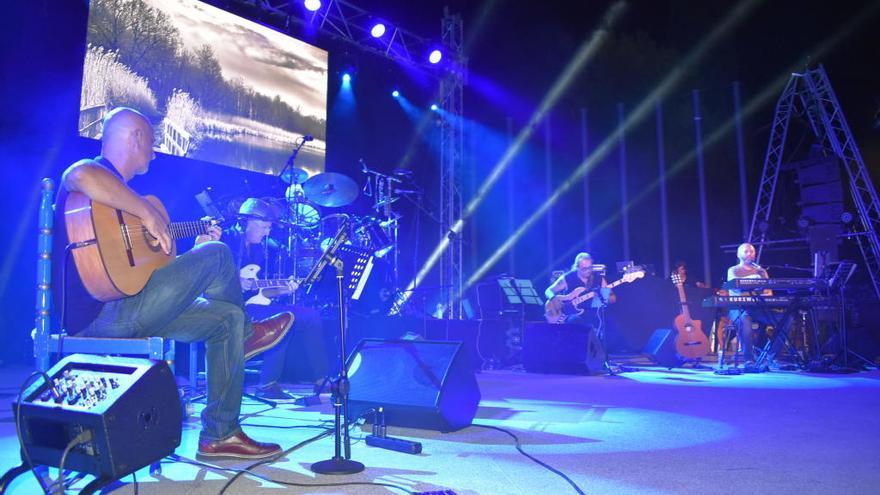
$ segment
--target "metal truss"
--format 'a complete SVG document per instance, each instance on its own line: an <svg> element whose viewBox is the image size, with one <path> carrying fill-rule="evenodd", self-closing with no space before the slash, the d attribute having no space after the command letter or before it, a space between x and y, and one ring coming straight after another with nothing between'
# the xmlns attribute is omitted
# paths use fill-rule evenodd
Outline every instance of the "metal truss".
<svg viewBox="0 0 880 495"><path fill-rule="evenodd" d="M767 151L765 156L763 172L758 191L755 208L747 241L757 245L757 259L760 259L769 226L772 206L779 172L781 166L786 139L795 96L797 92L797 78L792 75L777 103Z"/></svg>
<svg viewBox="0 0 880 495"><path fill-rule="evenodd" d="M464 138L463 111L463 99L464 73L459 70L447 74L440 84L440 164L440 182L441 236L449 238L449 245L440 260L440 285L443 291L444 316L449 319L461 319L462 315L461 295L463 286L462 239L463 230L461 225L456 225L462 218L462 179ZM463 23L460 15L451 15L446 9L441 25L442 39L448 55L455 57L455 63L461 63L463 51Z"/></svg>
<svg viewBox="0 0 880 495"><path fill-rule="evenodd" d="M236 3L250 5L260 11L283 17L286 27L290 22L306 25L316 26L321 33L336 39L348 42L367 52L382 56L403 64L424 69L430 74L443 75L448 64L430 64L427 59L429 52L439 46L437 42L420 36L394 25L388 20L375 16L363 9L343 0L326 0L320 9L314 12L304 11L295 0L234 0ZM387 31L381 38L371 37L370 31L377 21L385 24Z"/></svg>
<svg viewBox="0 0 880 495"><path fill-rule="evenodd" d="M807 70L801 74L793 74L778 102L751 228L749 241L756 240L760 243L765 241L766 228L761 228L760 221L769 222L774 192L783 153L788 125L794 106L799 103L826 156L836 156L846 170L854 204L858 212L863 231L855 235L868 272L875 290L875 294L880 300L880 239L877 232L880 227L880 201L864 162L824 68L821 64L817 69Z"/></svg>

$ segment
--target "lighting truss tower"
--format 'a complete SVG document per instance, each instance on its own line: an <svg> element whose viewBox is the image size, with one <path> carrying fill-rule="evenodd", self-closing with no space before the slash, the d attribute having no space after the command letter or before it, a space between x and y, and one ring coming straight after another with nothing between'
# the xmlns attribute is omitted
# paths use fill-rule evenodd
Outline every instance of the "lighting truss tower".
<svg viewBox="0 0 880 495"><path fill-rule="evenodd" d="M811 127L826 156L835 156L846 170L853 201L859 215L862 231L855 236L875 291L876 298L880 299L880 239L877 234L880 227L880 201L864 162L824 68L822 65L815 69L793 74L778 100L748 240L757 244L759 258L766 238L775 190L784 152L789 122L793 112L798 111L807 116Z"/></svg>
<svg viewBox="0 0 880 495"><path fill-rule="evenodd" d="M462 263L462 227L455 224L462 218L462 180L464 136L463 127L463 87L465 83L465 62L463 58L463 24L461 16L451 14L445 8L441 26L443 43L447 53L455 62L456 69L452 70L441 80L440 89L440 164L440 188L441 234L449 239L449 243L439 262L441 286L445 311L444 317L448 319L458 319L462 317L461 295L463 286Z"/></svg>

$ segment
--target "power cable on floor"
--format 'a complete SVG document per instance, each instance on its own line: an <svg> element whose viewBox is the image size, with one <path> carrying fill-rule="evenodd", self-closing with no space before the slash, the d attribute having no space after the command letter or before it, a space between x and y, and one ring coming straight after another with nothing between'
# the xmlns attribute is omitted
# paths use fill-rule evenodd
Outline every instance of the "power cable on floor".
<svg viewBox="0 0 880 495"><path fill-rule="evenodd" d="M512 437L515 442L515 447L522 455L548 470L564 479L568 483L570 484L579 495L585 495L585 494L578 485L565 474L524 451L521 446L519 438L512 432L503 428L488 425L474 424L472 425L475 426L500 431Z"/></svg>

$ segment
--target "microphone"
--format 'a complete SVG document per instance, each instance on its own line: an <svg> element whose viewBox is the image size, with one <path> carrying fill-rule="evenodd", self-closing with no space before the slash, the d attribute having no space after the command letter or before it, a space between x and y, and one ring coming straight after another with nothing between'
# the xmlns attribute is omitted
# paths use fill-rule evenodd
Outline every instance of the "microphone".
<svg viewBox="0 0 880 495"><path fill-rule="evenodd" d="M309 134L307 134L302 136L303 142L307 142L312 141L314 140L313 136Z"/></svg>
<svg viewBox="0 0 880 495"><path fill-rule="evenodd" d="M751 261L747 261L747 264L760 271L765 271L763 270L765 269L755 262L750 260Z"/></svg>

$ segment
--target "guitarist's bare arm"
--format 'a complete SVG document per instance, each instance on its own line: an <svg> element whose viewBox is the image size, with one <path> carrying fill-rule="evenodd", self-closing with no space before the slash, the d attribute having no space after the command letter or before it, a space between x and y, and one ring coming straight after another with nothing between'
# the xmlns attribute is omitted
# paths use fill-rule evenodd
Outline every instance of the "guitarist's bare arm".
<svg viewBox="0 0 880 495"><path fill-rule="evenodd" d="M127 212L139 217L150 234L158 240L163 250L167 255L171 253L172 239L167 229L169 221L161 215L156 208L102 166L92 160L81 160L67 169L62 177L62 186L72 192L79 192L93 200Z"/></svg>
<svg viewBox="0 0 880 495"><path fill-rule="evenodd" d="M610 305L616 302L616 295L612 290L609 294L607 301ZM609 285L605 277L601 277L601 287L608 287Z"/></svg>
<svg viewBox="0 0 880 495"><path fill-rule="evenodd" d="M552 284L545 290L545 299L549 300L561 293L567 290L567 284L564 276L561 276Z"/></svg>

